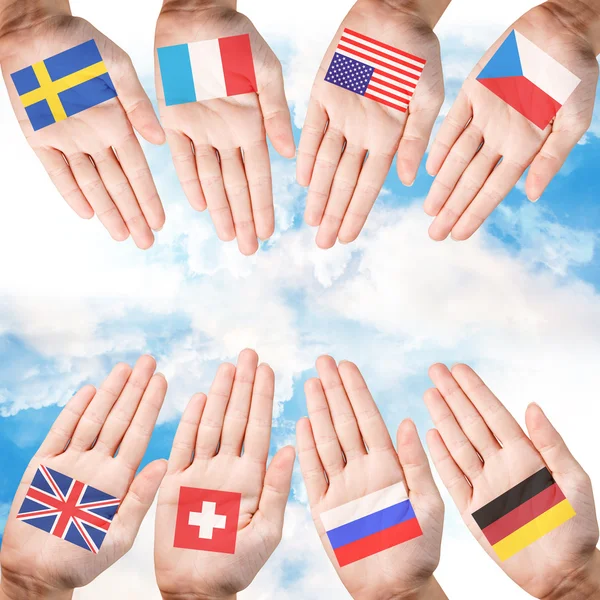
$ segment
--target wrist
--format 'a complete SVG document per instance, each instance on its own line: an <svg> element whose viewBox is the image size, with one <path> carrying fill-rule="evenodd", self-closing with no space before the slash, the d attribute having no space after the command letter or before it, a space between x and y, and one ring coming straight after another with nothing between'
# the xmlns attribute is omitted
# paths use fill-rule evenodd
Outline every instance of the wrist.
<svg viewBox="0 0 600 600"><path fill-rule="evenodd" d="M73 590L69 589L60 589L54 588L36 579L29 577L13 576L2 569L2 576L0 580L0 600L71 600L73 596Z"/></svg>
<svg viewBox="0 0 600 600"><path fill-rule="evenodd" d="M163 0L162 12L169 11L183 11L212 9L218 9L237 10L237 0Z"/></svg>
<svg viewBox="0 0 600 600"><path fill-rule="evenodd" d="M401 592L389 592L386 596L380 589L376 591L369 590L362 594L353 595L354 600L449 600L433 575L421 585L413 589Z"/></svg>
<svg viewBox="0 0 600 600"><path fill-rule="evenodd" d="M70 8L69 0L0 0L0 38L19 30L30 28L47 19L54 16L69 16L72 14Z"/></svg>
<svg viewBox="0 0 600 600"><path fill-rule="evenodd" d="M237 594L227 595L222 596L212 595L208 595L192 593L172 593L174 594L163 592L161 590L161 596L163 600L237 600Z"/></svg>
<svg viewBox="0 0 600 600"><path fill-rule="evenodd" d="M411 14L418 17L422 20L432 29L433 29L449 5L451 0L380 0L383 4L395 9Z"/></svg>
<svg viewBox="0 0 600 600"><path fill-rule="evenodd" d="M576 570L563 579L559 585L549 594L539 600L595 600L600 597L600 550L595 549L593 554L589 561L582 567Z"/></svg>
<svg viewBox="0 0 600 600"><path fill-rule="evenodd" d="M562 25L573 33L582 38L589 44L595 56L600 55L600 0L570 0L566 2L563 0L548 0L541 6L552 13L552 14Z"/></svg>

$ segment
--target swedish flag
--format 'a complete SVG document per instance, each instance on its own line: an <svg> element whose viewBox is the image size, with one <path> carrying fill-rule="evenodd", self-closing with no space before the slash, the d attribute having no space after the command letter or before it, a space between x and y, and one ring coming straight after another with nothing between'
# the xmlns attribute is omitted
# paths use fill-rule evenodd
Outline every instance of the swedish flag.
<svg viewBox="0 0 600 600"><path fill-rule="evenodd" d="M90 40L14 73L11 76L34 130L38 130L106 101L117 96L116 90L94 40Z"/></svg>

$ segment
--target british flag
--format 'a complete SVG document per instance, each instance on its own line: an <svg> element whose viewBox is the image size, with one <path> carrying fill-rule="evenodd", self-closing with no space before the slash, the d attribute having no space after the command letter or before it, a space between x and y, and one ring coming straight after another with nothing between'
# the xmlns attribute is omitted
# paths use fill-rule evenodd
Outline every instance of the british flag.
<svg viewBox="0 0 600 600"><path fill-rule="evenodd" d="M37 470L16 518L53 535L94 553L98 553L120 504L119 499L41 464Z"/></svg>

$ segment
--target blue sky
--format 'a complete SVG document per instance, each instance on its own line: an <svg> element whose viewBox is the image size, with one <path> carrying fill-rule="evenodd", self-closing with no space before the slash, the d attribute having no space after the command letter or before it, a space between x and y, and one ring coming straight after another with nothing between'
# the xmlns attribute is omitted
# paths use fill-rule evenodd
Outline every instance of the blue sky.
<svg viewBox="0 0 600 600"><path fill-rule="evenodd" d="M302 223L305 192L294 183L294 164L273 155L277 232L252 260L240 256L234 245L218 243L206 214L193 213L179 188L166 148L145 147L166 208L168 223L149 253L112 242L97 223L82 223L69 213L46 180L7 111L6 99L0 95L0 126L9 141L13 169L3 174L8 196L27 200L0 208L0 254L8 257L0 283L0 482L0 531L22 472L66 400L84 383L99 384L117 361L133 363L142 352L152 353L171 384L167 401L143 463L167 455L182 407L194 391L206 391L220 361L233 360L241 349L251 345L274 367L277 379L277 407L271 449L293 442L294 422L306 413L302 382L315 374L312 365L320 352L355 361L361 367L392 433L404 417L414 418L422 435L431 424L420 399L428 386L427 367L434 362L470 362L521 420L528 401L537 400L547 409L598 486L600 467L595 465L594 424L600 413L594 402L586 408L586 419L572 419L572 399L584 402L594 388L594 368L600 348L600 260L597 249L600 214L596 177L600 156L600 139L591 133L576 149L537 205L529 204L518 185L472 241L436 244L427 238L428 219L420 207L432 181L422 166L413 188L402 187L393 167L365 231L354 245L323 252L314 247L314 233ZM325 563L308 518L301 479L296 472L284 543L244 598L261 598L275 589L283 600L313 596L315 582L299 584L299 574L310 571L333 598L344 597ZM495 572L460 522L447 497L446 542L456 551L443 557L439 575L448 592L461 587L457 554L469 559L482 579ZM296 124L302 121L302 98L297 95L298 83L315 70L308 57L303 63L293 43L283 43L274 26L265 34L283 60ZM448 105L460 87L463 66L477 61L485 47L450 36L443 45ZM142 529L140 546L105 575L135 581L152 570L148 552L149 530ZM152 97L151 63L142 57L138 70ZM333 12L324 16L326 31L317 44L328 44L332 24L342 18ZM491 600L518 594L501 578ZM489 25L492 40L511 21ZM120 30L113 34L125 44L128 32ZM34 173L23 193L24 173ZM147 32L139 47L152 43ZM316 550L314 560L301 544ZM17 230L27 221L28 236ZM108 21L97 25L111 34ZM255 18L267 23L267 11Z"/></svg>

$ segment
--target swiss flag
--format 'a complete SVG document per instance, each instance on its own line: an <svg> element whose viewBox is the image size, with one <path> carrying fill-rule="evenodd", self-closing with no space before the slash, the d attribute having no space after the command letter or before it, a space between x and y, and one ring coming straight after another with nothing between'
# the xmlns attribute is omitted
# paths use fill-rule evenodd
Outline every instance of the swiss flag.
<svg viewBox="0 0 600 600"><path fill-rule="evenodd" d="M176 547L233 554L235 550L241 497L241 493L187 487L181 486L180 491L176 523L174 545Z"/></svg>

